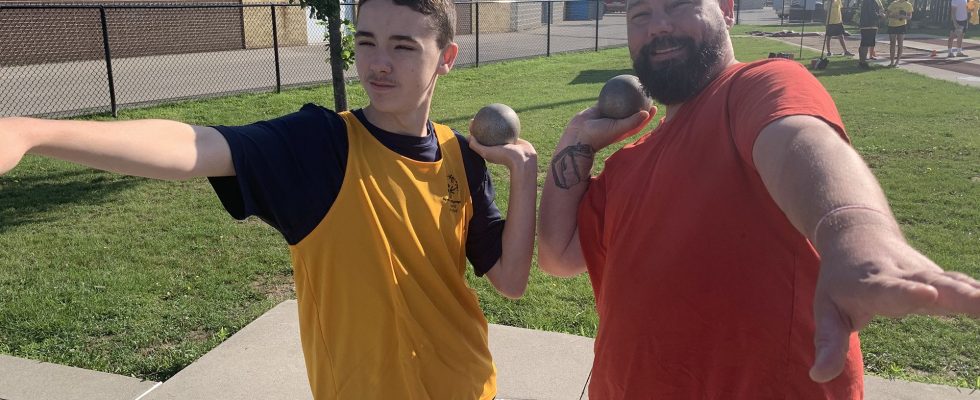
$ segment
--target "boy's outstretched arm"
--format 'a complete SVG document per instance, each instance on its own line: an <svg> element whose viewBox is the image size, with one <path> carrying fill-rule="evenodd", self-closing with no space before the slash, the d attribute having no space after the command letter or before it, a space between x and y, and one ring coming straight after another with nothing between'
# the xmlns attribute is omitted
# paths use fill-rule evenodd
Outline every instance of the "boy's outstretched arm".
<svg viewBox="0 0 980 400"><path fill-rule="evenodd" d="M0 123L0 174L4 174L15 167L25 154L35 154L64 160L102 170L129 175L168 180L175 180L211 176L231 176L235 174L228 145L220 133L213 128L196 126L174 121L160 120L144 120L109 122L46 120L29 118L1 118Z"/></svg>
<svg viewBox="0 0 980 400"><path fill-rule="evenodd" d="M490 162L506 166L510 173L510 186L507 217L507 221L503 231L501 256L486 275L498 292L507 297L514 299L522 297L527 286L533 250L536 218L537 172L537 153L529 142L519 139L517 143L498 146L483 146L471 137L468 139L469 147L486 160Z"/></svg>

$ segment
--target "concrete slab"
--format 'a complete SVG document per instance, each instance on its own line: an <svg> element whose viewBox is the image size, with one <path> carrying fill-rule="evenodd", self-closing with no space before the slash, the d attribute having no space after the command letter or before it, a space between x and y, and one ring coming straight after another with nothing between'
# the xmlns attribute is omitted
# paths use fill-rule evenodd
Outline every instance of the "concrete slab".
<svg viewBox="0 0 980 400"><path fill-rule="evenodd" d="M945 386L886 379L874 376L865 376L865 400L980 400L980 390L974 391Z"/></svg>
<svg viewBox="0 0 980 400"><path fill-rule="evenodd" d="M291 300L282 303L248 325L219 346L163 384L114 375L4 356L0 356L0 400L60 400L64 399L137 400L182 400L191 399L230 400L249 399L312 400L306 376L299 339L296 302ZM593 357L593 340L585 337L496 325L490 325L490 345L498 370L498 400L561 400L588 399L582 392L589 378ZM908 382L866 376L866 400L980 400L980 392L943 386Z"/></svg>
<svg viewBox="0 0 980 400"><path fill-rule="evenodd" d="M140 400L176 400L199 399L222 400L259 399L295 400L312 400L300 344L297 306L294 299L280 304L245 327L223 343L177 374Z"/></svg>
<svg viewBox="0 0 980 400"><path fill-rule="evenodd" d="M159 383L123 376L8 356L0 355L0 399L7 400L87 400L91 399L110 400L133 400L150 390Z"/></svg>
<svg viewBox="0 0 980 400"><path fill-rule="evenodd" d="M215 400L253 398L265 398L307 400L312 399L307 380L299 340L296 302L292 300L282 303L245 327L229 339L140 400L171 400L197 398ZM592 362L592 339L565 334L532 330L496 325L490 325L490 345L498 371L498 399L526 399L555 400L578 399L589 375Z"/></svg>
<svg viewBox="0 0 980 400"><path fill-rule="evenodd" d="M580 398L590 373L593 360L593 339L566 334L533 330L497 325L490 325L490 346L498 372L498 399L576 400Z"/></svg>

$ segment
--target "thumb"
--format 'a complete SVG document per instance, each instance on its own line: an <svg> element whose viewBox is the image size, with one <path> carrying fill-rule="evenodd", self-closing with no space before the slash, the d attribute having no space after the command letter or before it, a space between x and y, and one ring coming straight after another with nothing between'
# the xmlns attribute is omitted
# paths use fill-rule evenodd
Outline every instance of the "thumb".
<svg viewBox="0 0 980 400"><path fill-rule="evenodd" d="M849 339L851 332L850 324L840 312L837 306L830 300L826 298L815 302L814 306L815 328L814 341L816 349L815 361L809 372L811 379L820 383L832 380L842 372L849 347Z"/></svg>

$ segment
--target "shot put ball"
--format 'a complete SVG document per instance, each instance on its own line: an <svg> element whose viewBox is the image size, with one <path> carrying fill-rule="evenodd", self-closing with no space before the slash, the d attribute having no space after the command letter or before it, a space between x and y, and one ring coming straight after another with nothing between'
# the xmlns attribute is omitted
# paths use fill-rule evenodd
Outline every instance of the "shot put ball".
<svg viewBox="0 0 980 400"><path fill-rule="evenodd" d="M481 145L492 146L516 143L521 128L519 119L515 111L506 105L498 103L494 103L481 108L476 114L473 120L471 128L471 133Z"/></svg>
<svg viewBox="0 0 980 400"><path fill-rule="evenodd" d="M648 110L651 105L651 101L646 95L638 78L632 75L625 74L614 77L608 80L601 90L598 98L597 107L600 114L603 118L621 119L632 115L642 110Z"/></svg>

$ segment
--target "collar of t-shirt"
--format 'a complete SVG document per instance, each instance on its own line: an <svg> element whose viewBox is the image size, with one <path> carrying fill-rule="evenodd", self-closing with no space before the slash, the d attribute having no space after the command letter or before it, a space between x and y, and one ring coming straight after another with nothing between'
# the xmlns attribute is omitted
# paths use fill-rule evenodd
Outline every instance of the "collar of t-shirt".
<svg viewBox="0 0 980 400"><path fill-rule="evenodd" d="M431 121L427 121L427 135L422 137L398 134L386 131L372 124L366 117L362 109L357 109L352 111L356 118L366 127L373 137L389 149L403 156L417 161L426 162L432 162L437 161L441 158L441 154L432 123Z"/></svg>

